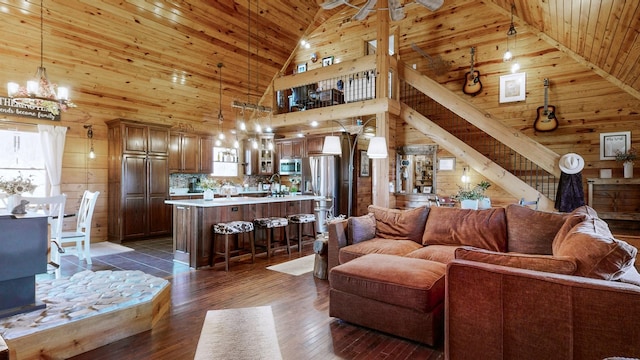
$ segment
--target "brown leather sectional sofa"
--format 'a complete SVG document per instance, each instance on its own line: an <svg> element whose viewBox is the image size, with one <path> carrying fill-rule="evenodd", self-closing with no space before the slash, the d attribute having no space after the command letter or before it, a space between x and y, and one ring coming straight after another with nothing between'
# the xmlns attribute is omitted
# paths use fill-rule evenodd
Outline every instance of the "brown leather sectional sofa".
<svg viewBox="0 0 640 360"><path fill-rule="evenodd" d="M634 266L637 250L626 242L615 239L604 222L592 208L584 206L569 214L543 212L516 205L505 208L471 210L438 207L398 210L369 206L370 214L329 224L330 314L350 322L432 345L444 337L445 356L449 359L601 359L609 357L640 357L640 276Z"/></svg>

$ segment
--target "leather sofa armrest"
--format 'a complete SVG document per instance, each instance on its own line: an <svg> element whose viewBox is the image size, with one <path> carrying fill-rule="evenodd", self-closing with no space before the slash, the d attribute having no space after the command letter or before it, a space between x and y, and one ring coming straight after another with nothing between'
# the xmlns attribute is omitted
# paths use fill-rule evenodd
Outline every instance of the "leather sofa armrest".
<svg viewBox="0 0 640 360"><path fill-rule="evenodd" d="M335 266L339 265L339 252L340 248L348 245L348 239L347 232L348 222L345 218L344 220L339 220L328 223L328 231L329 235L328 246L328 267L327 271L329 271Z"/></svg>
<svg viewBox="0 0 640 360"><path fill-rule="evenodd" d="M635 330L640 320L640 287L619 282L556 274L495 265L463 260L454 260L447 265L445 305L445 357L449 359L477 358L479 353L484 358L510 358L519 359L532 358L601 359L613 356L640 358L640 332Z"/></svg>

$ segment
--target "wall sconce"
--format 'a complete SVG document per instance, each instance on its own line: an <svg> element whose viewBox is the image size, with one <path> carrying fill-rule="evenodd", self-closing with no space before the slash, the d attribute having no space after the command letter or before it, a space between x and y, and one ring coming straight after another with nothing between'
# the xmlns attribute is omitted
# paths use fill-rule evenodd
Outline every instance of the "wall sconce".
<svg viewBox="0 0 640 360"><path fill-rule="evenodd" d="M87 129L87 137L90 141L90 150L88 155L90 159L95 159L96 156L94 151L93 140L93 134L92 125L84 125L84 128Z"/></svg>
<svg viewBox="0 0 640 360"><path fill-rule="evenodd" d="M510 43L510 39L513 38L513 47L516 48L516 40L517 32L515 28L513 20L515 7L515 4L512 4L511 9L511 21L509 29L507 33L507 49L503 56L503 61L506 62L513 60L514 56L510 49L509 45ZM511 72L513 73L517 72L520 68L519 64L516 61L511 67Z"/></svg>
<svg viewBox="0 0 640 360"><path fill-rule="evenodd" d="M463 173L461 177L461 181L463 184L464 191L465 190L469 190L470 177L469 173L469 169L468 167L464 167L463 169Z"/></svg>

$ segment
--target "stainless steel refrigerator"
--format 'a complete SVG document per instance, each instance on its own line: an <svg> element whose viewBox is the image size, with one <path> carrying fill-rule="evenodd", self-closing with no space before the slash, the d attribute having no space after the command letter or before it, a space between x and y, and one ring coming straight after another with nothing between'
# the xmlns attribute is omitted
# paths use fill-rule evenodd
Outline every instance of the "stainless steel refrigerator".
<svg viewBox="0 0 640 360"><path fill-rule="evenodd" d="M324 197L324 199L316 202L314 210L318 220L318 231L323 232L327 232L326 219L331 217L338 216L340 193L340 157L331 155L320 155L308 157L303 159L302 176L303 191Z"/></svg>

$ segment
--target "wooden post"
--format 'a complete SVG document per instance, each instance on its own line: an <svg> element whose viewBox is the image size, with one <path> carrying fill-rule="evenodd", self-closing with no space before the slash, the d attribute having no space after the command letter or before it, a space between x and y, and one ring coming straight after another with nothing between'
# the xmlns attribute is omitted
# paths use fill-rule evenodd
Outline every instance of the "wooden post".
<svg viewBox="0 0 640 360"><path fill-rule="evenodd" d="M388 78L389 70L389 20L388 11L384 10L388 7L388 0L382 0L377 3L378 11L376 12L377 26L377 35L376 68L378 69L376 87L376 98L388 98L389 90ZM376 159L372 160L372 203L375 205L389 207L389 158L385 159ZM376 136L384 136L389 147L389 112L376 113Z"/></svg>

